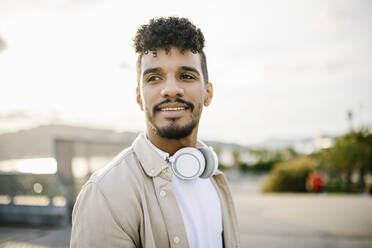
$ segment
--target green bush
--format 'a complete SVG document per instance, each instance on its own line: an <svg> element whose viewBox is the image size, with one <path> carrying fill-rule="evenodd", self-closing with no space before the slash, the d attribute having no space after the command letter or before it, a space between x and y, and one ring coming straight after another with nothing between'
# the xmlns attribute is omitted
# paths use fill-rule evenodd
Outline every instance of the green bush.
<svg viewBox="0 0 372 248"><path fill-rule="evenodd" d="M260 161L255 164L251 165L249 165L245 163L241 163L240 162L239 167L242 172L269 172L273 167L277 161L271 160L267 161Z"/></svg>
<svg viewBox="0 0 372 248"><path fill-rule="evenodd" d="M340 179L338 178L330 178L327 182L325 186L325 190L330 193L343 193L347 192L347 188L345 183Z"/></svg>
<svg viewBox="0 0 372 248"><path fill-rule="evenodd" d="M315 170L315 165L314 160L308 157L300 157L293 160L276 164L273 170L272 170L268 179L264 184L263 188L263 192L306 192L306 180L309 174Z"/></svg>
<svg viewBox="0 0 372 248"><path fill-rule="evenodd" d="M218 169L222 171L223 171L229 168L230 167L228 167L225 165L221 163L218 164Z"/></svg>
<svg viewBox="0 0 372 248"><path fill-rule="evenodd" d="M325 191L329 193L354 193L363 192L364 188L360 188L360 187L361 186L356 183L351 183L349 187L347 185L342 179L338 178L329 178L325 186Z"/></svg>

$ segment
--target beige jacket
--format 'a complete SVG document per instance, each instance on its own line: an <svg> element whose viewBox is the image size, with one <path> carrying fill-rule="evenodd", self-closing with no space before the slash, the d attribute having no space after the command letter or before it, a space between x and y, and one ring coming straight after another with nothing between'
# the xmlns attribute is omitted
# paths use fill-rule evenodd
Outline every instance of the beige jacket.
<svg viewBox="0 0 372 248"><path fill-rule="evenodd" d="M137 137L132 146L124 150L107 166L92 175L81 191L75 204L72 216L72 230L70 247L91 247L130 248L134 247L155 248L185 248L189 247L187 236L182 217L175 197L172 191L172 174L166 163L146 141L142 134ZM233 248L240 247L236 215L230 191L225 178L221 171L217 171L212 180L218 192L221 201L223 224L223 239L225 248Z"/></svg>

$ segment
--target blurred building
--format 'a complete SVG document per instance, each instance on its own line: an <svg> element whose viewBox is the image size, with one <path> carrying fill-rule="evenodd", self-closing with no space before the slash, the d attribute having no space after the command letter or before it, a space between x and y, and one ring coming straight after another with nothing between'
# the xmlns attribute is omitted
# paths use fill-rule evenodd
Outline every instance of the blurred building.
<svg viewBox="0 0 372 248"><path fill-rule="evenodd" d="M293 148L297 153L304 154L310 154L318 151L322 149L331 147L334 142L334 137L327 135L321 135L317 136L299 139L279 139L273 138L257 144L252 145L253 148L259 148L271 150L280 150L288 148Z"/></svg>
<svg viewBox="0 0 372 248"><path fill-rule="evenodd" d="M76 197L81 187L89 177L92 172L104 166L116 155L131 144L138 134L129 132L117 132L110 130L61 125L48 125L11 133L0 134L0 222L4 217L8 221L19 220L21 216L27 216L30 211L34 213L27 218L37 220L32 222L43 222L46 213L53 215L62 205L67 216L71 210ZM39 213L39 218L35 218L35 213Z"/></svg>

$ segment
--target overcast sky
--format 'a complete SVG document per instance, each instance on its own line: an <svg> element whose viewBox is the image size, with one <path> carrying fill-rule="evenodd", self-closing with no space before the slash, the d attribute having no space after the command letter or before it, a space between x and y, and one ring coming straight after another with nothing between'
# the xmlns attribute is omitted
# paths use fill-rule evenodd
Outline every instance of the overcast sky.
<svg viewBox="0 0 372 248"><path fill-rule="evenodd" d="M276 0L244 1L230 0L199 3L203 1L145 1L85 0L17 0L0 0L0 36L6 44L6 48L0 51L0 131L51 122L81 124L120 130L140 131L144 129L144 117L135 100L136 75L135 70L135 56L132 46L132 39L138 27L153 17L174 15L187 17L204 31L210 79L214 85L215 93L212 105L204 110L199 134L203 138L245 144L251 144L270 138L299 138L325 134L342 134L349 128L345 113L351 109L354 113L354 126L372 124L372 1L323 1L280 1Z"/></svg>

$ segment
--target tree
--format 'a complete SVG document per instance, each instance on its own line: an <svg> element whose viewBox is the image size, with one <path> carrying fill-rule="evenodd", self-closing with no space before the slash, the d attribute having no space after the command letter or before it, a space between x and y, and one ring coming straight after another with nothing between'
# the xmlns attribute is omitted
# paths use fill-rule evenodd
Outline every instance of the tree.
<svg viewBox="0 0 372 248"><path fill-rule="evenodd" d="M347 191L352 192L352 177L353 173L358 172L359 176L358 187L362 191L365 187L365 175L368 171L372 171L372 134L366 130L361 130L359 131L352 131L336 139L334 146L326 150L324 150L320 153L321 163L324 169L326 169L331 176L338 176L345 182Z"/></svg>

